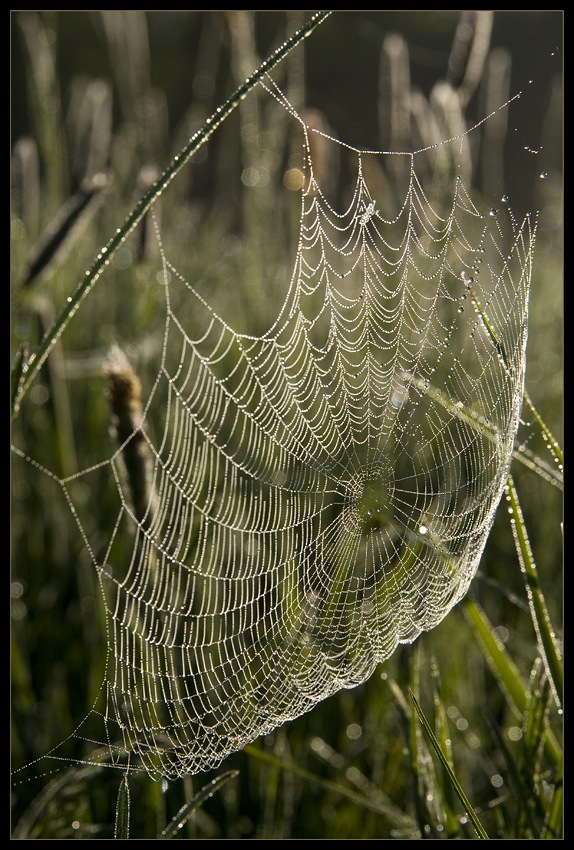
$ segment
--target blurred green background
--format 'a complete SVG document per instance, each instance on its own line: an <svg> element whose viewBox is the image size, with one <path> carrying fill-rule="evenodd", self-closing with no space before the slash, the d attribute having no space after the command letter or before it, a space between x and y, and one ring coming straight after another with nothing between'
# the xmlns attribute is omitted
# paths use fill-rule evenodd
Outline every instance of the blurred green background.
<svg viewBox="0 0 574 850"><path fill-rule="evenodd" d="M22 343L34 347L104 244L152 181L189 138L259 63L311 15L303 11L136 11L11 12L11 132L12 150L11 335L13 360ZM521 89L529 94L514 103L496 137L483 132L473 152L473 188L490 204L507 192L517 212L540 211L532 293L526 388L550 431L563 440L562 11L501 11L485 21L457 11L400 12L335 12L279 68L276 76L297 103L340 140L369 149L414 143L390 121L398 100L389 89L389 73L397 73L399 95L416 89L428 105L436 82L469 83L464 109L467 127ZM226 760L222 768L241 771L180 831L179 838L359 838L476 837L463 818L448 836L439 780L424 759L413 769L409 726L399 695L415 680L425 710L434 711L437 685L450 724L452 753L463 785L486 819L491 837L523 837L524 809L508 776L508 762L493 724L509 747L520 747L520 719L510 710L479 649L472 629L458 607L436 630L401 650L365 684L321 703L313 711ZM18 838L111 838L121 772L34 761L68 736L91 710L104 674L105 629L98 603L99 589L84 542L57 482L14 455L11 480L12 642L12 770L33 764L13 785L13 828L27 811ZM249 97L158 203L162 234L176 266L210 299L251 319L250 300L228 301L230 287L265 302L260 320L265 325L277 304L263 288L271 271L278 288L291 274L293 210L285 209L285 227L271 243L262 237L262 215L274 202L273 188L291 154L287 136L278 152L272 124L276 115ZM60 479L108 458L113 451L102 368L110 343L120 341L136 365L145 389L155 373L163 326L163 313L145 285L158 261L148 225L139 228L71 323L12 424L12 442ZM507 516L501 508L472 589L526 683L538 652ZM562 491L531 470L517 464L514 473L551 618L560 635L562 610ZM143 776L132 779L132 837L154 837L210 774L164 786ZM85 507L91 545L104 545L117 506L98 468L78 480L73 497ZM87 190L89 202L52 260L29 267L64 204ZM526 412L519 436L535 454L555 464L532 417ZM486 27L475 78L469 72L468 36L480 26ZM71 737L59 753L74 759L84 755L79 740ZM99 517L89 517L89 491L99 494ZM250 191L244 176L251 167L260 175ZM544 817L538 808L531 816L533 834ZM309 772L304 777L281 765L281 760ZM272 179L263 182L261 162Z"/></svg>

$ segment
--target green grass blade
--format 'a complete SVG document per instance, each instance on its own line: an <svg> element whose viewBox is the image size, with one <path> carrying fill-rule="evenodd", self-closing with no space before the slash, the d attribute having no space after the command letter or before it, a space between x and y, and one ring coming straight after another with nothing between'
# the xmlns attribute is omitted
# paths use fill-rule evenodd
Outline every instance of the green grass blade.
<svg viewBox="0 0 574 850"><path fill-rule="evenodd" d="M124 840L129 839L130 807L129 775L126 773L121 781L118 793L116 812L116 817L114 833L114 838Z"/></svg>
<svg viewBox="0 0 574 850"><path fill-rule="evenodd" d="M464 611L476 637L479 641L489 665L508 701L517 710L519 715L523 716L526 706L526 688L513 662L498 639L495 637L493 628L485 614L476 603L468 595L463 601Z"/></svg>
<svg viewBox="0 0 574 850"><path fill-rule="evenodd" d="M547 717L549 694L548 680L542 675L541 662L537 659L532 672L523 731L523 738L524 744L523 753L526 770L531 777L539 770L538 754L540 750L543 737L543 732L547 722Z"/></svg>
<svg viewBox="0 0 574 850"><path fill-rule="evenodd" d="M430 740L432 745L436 752L451 783L479 837L482 839L488 839L488 835L481 823L457 778L452 769L450 763L423 712L413 692L409 689L410 696L412 700L421 723Z"/></svg>
<svg viewBox="0 0 574 850"><path fill-rule="evenodd" d="M560 465L563 465L563 452L557 440L556 440L538 412L528 393L525 391L524 396L524 400L534 417L541 430L544 439L548 447Z"/></svg>
<svg viewBox="0 0 574 850"><path fill-rule="evenodd" d="M413 779L413 790L416 813L422 838L438 838L435 822L436 818L430 810L428 799L436 800L439 795L439 791L433 762L427 749L415 712L410 709L408 715L409 737L409 748L411 759L411 771ZM418 642L410 656L410 684L408 688L409 693L416 694L421 693L419 684L421 665L422 644Z"/></svg>
<svg viewBox="0 0 574 850"><path fill-rule="evenodd" d="M20 392L21 384L23 380L25 369L25 365L27 358L27 342L22 342L17 351L11 370L11 408L13 410Z"/></svg>
<svg viewBox="0 0 574 850"><path fill-rule="evenodd" d="M408 710L405 714L408 748L410 759L410 769L414 807L421 839L430 825L430 819L426 803L426 796L424 790L424 782L421 772L422 761L419 750L419 727L416 721L415 714L409 706ZM409 679L408 690L419 692L418 675L418 666L415 653L411 652L408 655L409 663ZM403 700L404 704L408 705L407 701Z"/></svg>
<svg viewBox="0 0 574 850"><path fill-rule="evenodd" d="M429 761L427 752L421 753L421 747L424 743L421 736L420 725L416 723L416 716L400 684L395 680L388 678L389 688L393 696L401 719L405 737L407 741L409 764L408 770L410 790L413 802L414 812L413 828L417 830L420 838L429 838L429 830L433 830L432 818L428 809L425 788L425 784L429 784ZM416 656L411 647L404 645L400 650L405 660L401 664L400 677L403 682L408 668L410 684L406 682L404 686L413 691L418 691L418 672L419 668L416 662ZM436 832L431 837L438 838Z"/></svg>
<svg viewBox="0 0 574 850"><path fill-rule="evenodd" d="M454 766L452 758L452 749L447 717L443 701L441 697L440 675L437 662L433 660L431 669L434 688L434 697L436 736L440 743L441 749L448 761L453 772ZM443 771L438 778L439 790L444 812L446 836L451 840L459 834L459 822L455 814L454 797L452 784L446 780Z"/></svg>
<svg viewBox="0 0 574 850"><path fill-rule="evenodd" d="M512 477L509 475L507 487L510 507L512 511L511 520L513 534L520 567L523 575L534 628L537 637L539 649L552 687L554 697L559 708L562 708L563 678L562 662L556 638L540 586L536 567L516 489Z"/></svg>
<svg viewBox="0 0 574 850"><path fill-rule="evenodd" d="M510 706L517 711L519 716L523 717L527 708L527 690L514 663L501 643L495 637L493 627L484 613L477 604L468 595L463 601L463 610L476 638L495 677ZM562 755L561 747L551 731L547 730L545 736L545 752L551 763L555 766L561 763Z"/></svg>
<svg viewBox="0 0 574 850"><path fill-rule="evenodd" d="M543 770L542 757L544 746L544 737L548 721L548 708L550 697L550 688L548 680L544 674L541 660L537 658L531 676L528 698L528 703L523 725L523 745L521 749L521 774L522 784L529 803L529 808L540 817L544 817L545 809L545 802L544 793L540 787L541 783L540 777Z"/></svg>
<svg viewBox="0 0 574 850"><path fill-rule="evenodd" d="M234 770L222 774L214 779L203 787L189 802L184 805L160 834L157 839L170 839L174 838L197 809L208 799L232 779L238 775L240 771Z"/></svg>
<svg viewBox="0 0 574 850"><path fill-rule="evenodd" d="M519 834L521 838L532 838L535 834L535 825L532 819L527 797L521 776L520 768L510 749L500 726L490 711L485 711L485 719L494 739L498 746L499 750L503 757L507 768L506 780L519 805L519 809L520 813L525 813L528 819L528 824L529 834L527 835L523 828Z"/></svg>
<svg viewBox="0 0 574 850"><path fill-rule="evenodd" d="M547 820L545 826L542 837L546 839L558 839L562 833L563 817L563 784L562 771L560 770L555 780L554 789L549 807Z"/></svg>

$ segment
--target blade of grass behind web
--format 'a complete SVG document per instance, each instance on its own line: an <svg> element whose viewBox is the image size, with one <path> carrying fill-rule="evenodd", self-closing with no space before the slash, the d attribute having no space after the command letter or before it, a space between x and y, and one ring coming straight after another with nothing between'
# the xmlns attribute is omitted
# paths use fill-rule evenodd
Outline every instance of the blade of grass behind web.
<svg viewBox="0 0 574 850"><path fill-rule="evenodd" d="M506 764L507 772L507 780L513 796L518 803L515 837L525 839L540 838L539 824L548 814L551 804L546 802L545 794L541 787L540 780L543 769L541 758L546 722L545 718L550 692L541 661L537 658L529 681L527 708L522 724L521 746L517 751L511 748L497 719L486 709L485 718Z"/></svg>
<svg viewBox="0 0 574 850"><path fill-rule="evenodd" d="M430 757L414 711L409 710L407 717L414 803L421 836L429 838L438 838L436 826L436 819L430 809L430 796L433 800L438 797L437 782L433 763ZM418 642L409 656L410 665L408 691L412 694L420 694L420 675L422 659L422 644Z"/></svg>
<svg viewBox="0 0 574 850"><path fill-rule="evenodd" d="M532 400L525 389L523 395L524 402L530 410L541 431L542 436L556 463L555 466L550 465L530 453L527 448L518 446L514 449L513 457L524 463L547 480L562 489L563 465L563 453L558 443L538 412ZM471 293L475 307L488 334L493 344L499 353L505 366L509 368L509 361L507 353L501 341L493 329L487 315L482 307L475 291L471 288Z"/></svg>
<svg viewBox="0 0 574 850"><path fill-rule="evenodd" d="M520 566L524 581L533 624L537 639L540 653L552 688L554 698L558 707L562 709L563 677L562 663L557 642L543 594L540 587L537 570L516 489L512 477L508 476L507 493L511 510L511 521L513 536Z"/></svg>
<svg viewBox="0 0 574 850"><path fill-rule="evenodd" d="M545 674L541 660L537 658L532 670L529 684L527 710L523 721L520 771L522 784L528 800L528 804L533 813L542 816L546 813L547 804L541 777L544 771L544 765L542 760L543 750L544 733L548 723L548 711L551 698L551 690L548 678Z"/></svg>
<svg viewBox="0 0 574 850"><path fill-rule="evenodd" d="M409 693L412 700L421 723L431 742L441 762L449 780L453 788L460 800L466 812L478 835L482 839L488 839L489 837L481 823L457 778L452 769L450 763L423 712L412 690L409 687Z"/></svg>
<svg viewBox="0 0 574 850"><path fill-rule="evenodd" d="M502 730L499 724L487 707L484 713L486 722L504 760L506 767L506 780L513 794L519 805L520 811L525 814L528 820L527 827L530 833L527 836L523 828L520 834L520 838L532 838L535 834L535 825L528 805L528 801L523 784L521 781L520 769L509 747Z"/></svg>
<svg viewBox="0 0 574 850"><path fill-rule="evenodd" d="M409 373L405 373L415 386L455 417L469 425L483 437L494 443L498 438L498 432L492 424L485 422L483 417L469 408L459 408L456 402L448 398L446 394L416 375ZM561 465L551 464L530 451L527 445L518 445L513 449L512 458L518 461L558 489L563 490L563 474ZM554 456L558 456L549 442L548 444L553 452ZM537 414L537 423L543 422ZM546 433L549 430L544 427L545 436L549 439Z"/></svg>
<svg viewBox="0 0 574 850"><path fill-rule="evenodd" d="M548 815L544 827L543 833L541 837L547 839L557 839L560 835L562 830L563 810L563 783L562 770L560 770L555 778L554 789L548 810Z"/></svg>
<svg viewBox="0 0 574 850"><path fill-rule="evenodd" d="M418 838L438 838L427 803L427 794L425 786L434 788L436 783L431 775L432 762L422 740L422 734L414 712L403 690L407 688L411 692L418 691L419 665L418 658L420 643L415 649L407 645L401 647L402 661L399 666L399 682L388 676L387 680L398 710L407 744L410 783L414 814L414 826L418 833Z"/></svg>
<svg viewBox="0 0 574 850"><path fill-rule="evenodd" d="M563 462L563 452L558 442L549 429L538 412L534 404L527 391L524 391L524 400L530 410L541 430L543 438L546 442L548 447L554 456L561 469Z"/></svg>
<svg viewBox="0 0 574 850"><path fill-rule="evenodd" d="M441 698L441 688L440 673L437 661L433 658L431 666L431 672L433 684L433 697L435 712L435 719L436 735L442 750L449 762L451 769L454 770L452 755L452 747L444 702ZM449 839L457 838L459 831L459 822L455 813L453 787L443 773L437 776L440 796L444 812L446 834Z"/></svg>

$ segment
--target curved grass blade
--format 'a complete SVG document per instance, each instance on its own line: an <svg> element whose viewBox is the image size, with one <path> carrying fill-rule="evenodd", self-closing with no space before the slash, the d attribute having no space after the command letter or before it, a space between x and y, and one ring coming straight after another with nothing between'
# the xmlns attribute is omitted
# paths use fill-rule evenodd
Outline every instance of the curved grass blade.
<svg viewBox="0 0 574 850"><path fill-rule="evenodd" d="M176 836L178 832L201 805L203 802L211 797L227 783L238 775L240 771L234 770L220 775L202 788L189 802L184 805L160 834L157 839L170 839Z"/></svg>
<svg viewBox="0 0 574 850"><path fill-rule="evenodd" d="M444 768L453 788L460 800L468 816L480 839L488 839L489 837L475 812L451 767L448 759L444 753L412 690L409 687L409 693L419 718Z"/></svg>

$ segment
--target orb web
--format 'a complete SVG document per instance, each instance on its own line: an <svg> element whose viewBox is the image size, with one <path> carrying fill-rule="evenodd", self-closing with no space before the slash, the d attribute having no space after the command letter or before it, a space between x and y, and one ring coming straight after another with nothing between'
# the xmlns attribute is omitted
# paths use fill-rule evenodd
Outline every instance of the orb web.
<svg viewBox="0 0 574 850"><path fill-rule="evenodd" d="M418 177L418 164L430 151L396 154L343 148L354 165L353 188L344 201L331 199L317 177L312 146L317 133L274 91L301 129L303 162L299 236L289 288L267 331L250 335L216 312L170 256L157 223L165 326L159 366L138 422L122 435L116 452L107 460L119 498L117 521L103 553L92 550L105 608L108 648L102 712L109 740L154 777L176 777L216 767L228 754L304 713L339 690L363 683L398 647L437 625L466 593L476 571L507 476L522 402L529 290L536 225L528 216L519 222L506 202L493 215L479 206L456 173L437 199ZM146 497L136 505L125 480L129 454L146 457ZM402 174L397 202L391 204L383 183L372 178L393 160ZM153 432L144 421L161 404ZM187 323L176 305L185 302L193 321ZM72 481L61 482L73 508ZM453 145L466 146L466 134Z"/></svg>

